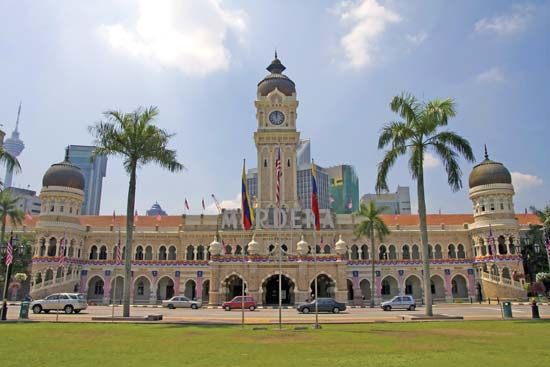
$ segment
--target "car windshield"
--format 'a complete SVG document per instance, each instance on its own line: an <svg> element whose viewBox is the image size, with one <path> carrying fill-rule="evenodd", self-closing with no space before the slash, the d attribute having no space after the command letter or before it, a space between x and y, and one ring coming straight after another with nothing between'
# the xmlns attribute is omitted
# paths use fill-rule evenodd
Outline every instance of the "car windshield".
<svg viewBox="0 0 550 367"><path fill-rule="evenodd" d="M398 296L395 297L390 301L395 302L400 301L400 297Z"/></svg>
<svg viewBox="0 0 550 367"><path fill-rule="evenodd" d="M87 298L82 294L78 294L77 296L79 300L84 300Z"/></svg>

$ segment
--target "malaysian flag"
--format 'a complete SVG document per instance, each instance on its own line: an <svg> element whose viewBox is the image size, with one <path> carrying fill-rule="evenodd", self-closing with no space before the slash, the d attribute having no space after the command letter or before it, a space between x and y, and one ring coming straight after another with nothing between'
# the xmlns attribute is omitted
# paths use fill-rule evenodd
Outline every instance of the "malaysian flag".
<svg viewBox="0 0 550 367"><path fill-rule="evenodd" d="M492 228L490 224L489 232L488 243L492 252L493 257L496 259L496 255L495 238L493 237Z"/></svg>
<svg viewBox="0 0 550 367"><path fill-rule="evenodd" d="M7 242L7 247L5 261L5 265L8 266L12 264L13 260L13 236L10 232L10 238L8 244Z"/></svg>
<svg viewBox="0 0 550 367"><path fill-rule="evenodd" d="M61 265L64 263L65 259L66 238L66 235L64 232L64 234L61 240L60 239L59 257L59 264Z"/></svg>
<svg viewBox="0 0 550 367"><path fill-rule="evenodd" d="M32 220L33 218L33 217L30 212L31 211L26 211L25 215L25 219L28 220Z"/></svg>
<svg viewBox="0 0 550 367"><path fill-rule="evenodd" d="M115 262L116 260L116 265L121 265L122 263L122 245L119 236L118 242L116 246L116 257Z"/></svg>
<svg viewBox="0 0 550 367"><path fill-rule="evenodd" d="M281 157L281 153L280 146L278 148L277 158L275 163L276 169L276 180L277 178L276 185L276 203L277 207L280 207L280 178L282 175Z"/></svg>

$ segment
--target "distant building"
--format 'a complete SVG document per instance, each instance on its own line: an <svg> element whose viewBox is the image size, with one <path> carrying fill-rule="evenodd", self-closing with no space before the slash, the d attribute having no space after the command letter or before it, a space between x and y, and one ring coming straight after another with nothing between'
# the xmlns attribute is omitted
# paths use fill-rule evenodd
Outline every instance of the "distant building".
<svg viewBox="0 0 550 367"><path fill-rule="evenodd" d="M410 195L409 187L398 186L395 193L373 194L365 194L361 199L361 203L366 203L369 201L375 201L377 207L385 207L384 214L411 214Z"/></svg>
<svg viewBox="0 0 550 367"><path fill-rule="evenodd" d="M92 162L92 153L96 146L70 145L69 148L69 161L81 169L85 179L85 199L80 212L84 215L99 215L100 209L102 190L102 186L103 178L106 176L107 156L96 156Z"/></svg>
<svg viewBox="0 0 550 367"><path fill-rule="evenodd" d="M23 142L20 138L19 129L18 131L20 118L21 108L21 103L18 109L16 124L15 129L12 133L10 137L4 141L4 147L5 151L11 155L16 158L20 155L23 150L25 146ZM4 187L8 188L12 186L13 174L13 169L6 169L6 175L4 181Z"/></svg>
<svg viewBox="0 0 550 367"><path fill-rule="evenodd" d="M159 215L162 216L166 216L167 214L161 207L158 203L159 202L155 202L150 209L146 211L146 216L155 216Z"/></svg>
<svg viewBox="0 0 550 367"><path fill-rule="evenodd" d="M325 169L329 177L329 200L330 208L334 210L336 214L350 214L357 210L359 203L359 181L353 166L347 165L339 165L331 167Z"/></svg>
<svg viewBox="0 0 550 367"><path fill-rule="evenodd" d="M40 198L36 195L36 191L31 190L27 189L13 187L9 187L8 189L14 197L18 198L17 205L18 208L25 213L29 213L33 216L40 214L41 204Z"/></svg>

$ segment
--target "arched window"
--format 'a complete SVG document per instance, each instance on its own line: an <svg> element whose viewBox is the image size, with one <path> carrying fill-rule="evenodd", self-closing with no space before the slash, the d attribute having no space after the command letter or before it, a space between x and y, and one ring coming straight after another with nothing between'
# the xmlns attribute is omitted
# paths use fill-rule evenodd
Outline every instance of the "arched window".
<svg viewBox="0 0 550 367"><path fill-rule="evenodd" d="M152 246L147 246L145 250L144 259L145 260L151 260L153 259L153 255Z"/></svg>
<svg viewBox="0 0 550 367"><path fill-rule="evenodd" d="M418 245L414 244L412 247L412 259L418 260L419 258L420 260L420 254Z"/></svg>
<svg viewBox="0 0 550 367"><path fill-rule="evenodd" d="M99 254L99 260L107 260L107 250L106 246L101 246Z"/></svg>
<svg viewBox="0 0 550 367"><path fill-rule="evenodd" d="M143 260L144 258L143 248L140 244L140 246L137 246L135 254L135 260Z"/></svg>
<svg viewBox="0 0 550 367"><path fill-rule="evenodd" d="M170 246L168 252L168 260L176 260L177 253L176 252L176 247L174 246Z"/></svg>
<svg viewBox="0 0 550 367"><path fill-rule="evenodd" d="M351 246L351 260L357 260L358 258L358 248L355 244Z"/></svg>
<svg viewBox="0 0 550 367"><path fill-rule="evenodd" d="M457 257L463 259L466 257L465 250L464 246L461 244L458 245Z"/></svg>
<svg viewBox="0 0 550 367"><path fill-rule="evenodd" d="M369 250L367 245L365 244L361 246L361 259L366 260L364 259L369 259Z"/></svg>
<svg viewBox="0 0 550 367"><path fill-rule="evenodd" d="M186 249L186 260L194 260L194 247L192 245L188 245Z"/></svg>
<svg viewBox="0 0 550 367"><path fill-rule="evenodd" d="M235 255L242 255L242 247L239 245L237 245L235 249Z"/></svg>
<svg viewBox="0 0 550 367"><path fill-rule="evenodd" d="M379 248L379 260L386 260L387 258L387 250L385 245L381 245Z"/></svg>
<svg viewBox="0 0 550 367"><path fill-rule="evenodd" d="M411 258L410 253L409 247L408 245L404 245L402 248L402 258L405 260L407 260Z"/></svg>
<svg viewBox="0 0 550 367"><path fill-rule="evenodd" d="M449 244L448 247L448 258L456 258L457 256L456 250L454 244Z"/></svg>
<svg viewBox="0 0 550 367"><path fill-rule="evenodd" d="M323 250L324 254L330 254L331 249L329 245L327 245L329 244L325 245Z"/></svg>
<svg viewBox="0 0 550 367"><path fill-rule="evenodd" d="M50 238L47 252L47 256L56 256L57 245L57 241L55 237L51 237L53 238Z"/></svg>
<svg viewBox="0 0 550 367"><path fill-rule="evenodd" d="M438 244L436 244L435 249L435 255L434 253L435 259L441 259L443 258L441 246Z"/></svg>
<svg viewBox="0 0 550 367"><path fill-rule="evenodd" d="M428 247L428 257L429 259L433 259L433 248L431 244L429 244Z"/></svg>
<svg viewBox="0 0 550 367"><path fill-rule="evenodd" d="M39 242L39 247L40 245L39 252L39 256L41 256L41 257L46 255L46 247L45 242L46 244L46 240L45 238L41 238Z"/></svg>
<svg viewBox="0 0 550 367"><path fill-rule="evenodd" d="M89 260L94 260L98 258L98 250L96 245L93 245L90 250Z"/></svg>
<svg viewBox="0 0 550 367"><path fill-rule="evenodd" d="M229 244L225 246L225 254L230 255L232 254L232 248ZM271 249L270 252L272 251Z"/></svg>
<svg viewBox="0 0 550 367"><path fill-rule="evenodd" d="M498 237L498 248L499 254L503 255L507 254L507 249L505 237L501 235L501 236Z"/></svg>
<svg viewBox="0 0 550 367"><path fill-rule="evenodd" d="M158 259L159 260L167 260L166 246L160 246L159 250Z"/></svg>
<svg viewBox="0 0 550 367"><path fill-rule="evenodd" d="M200 244L197 248L197 260L203 260L205 259L204 252L204 247L201 245Z"/></svg>

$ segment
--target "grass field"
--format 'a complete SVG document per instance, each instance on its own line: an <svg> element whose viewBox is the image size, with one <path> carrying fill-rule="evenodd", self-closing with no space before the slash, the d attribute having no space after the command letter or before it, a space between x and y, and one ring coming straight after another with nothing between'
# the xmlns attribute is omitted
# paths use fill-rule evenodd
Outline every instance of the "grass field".
<svg viewBox="0 0 550 367"><path fill-rule="evenodd" d="M325 325L322 330L287 331L242 329L234 326L214 326L75 324L34 323L28 324L0 324L0 366L163 366L309 366L377 366L381 367L400 366L548 366L550 359L550 322L511 321L470 322L405 323L349 325Z"/></svg>

